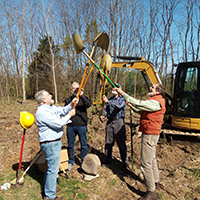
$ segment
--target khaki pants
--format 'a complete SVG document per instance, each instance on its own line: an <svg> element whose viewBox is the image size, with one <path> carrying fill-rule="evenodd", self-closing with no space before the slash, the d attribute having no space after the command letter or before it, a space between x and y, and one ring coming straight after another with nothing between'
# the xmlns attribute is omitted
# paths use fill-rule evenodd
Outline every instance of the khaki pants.
<svg viewBox="0 0 200 200"><path fill-rule="evenodd" d="M159 135L152 135L143 133L142 135L141 152L141 167L144 177L144 179L147 190L148 191L152 192L155 191L155 182L159 182L159 173L156 158L156 146L159 139Z"/></svg>

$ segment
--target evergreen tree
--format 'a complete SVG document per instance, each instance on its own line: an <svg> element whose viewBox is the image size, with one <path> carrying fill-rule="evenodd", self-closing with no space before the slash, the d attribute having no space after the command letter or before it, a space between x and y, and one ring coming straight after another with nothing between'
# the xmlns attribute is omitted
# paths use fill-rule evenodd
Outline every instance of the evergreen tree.
<svg viewBox="0 0 200 200"><path fill-rule="evenodd" d="M31 90L29 95L32 97L33 97L36 92L40 90L44 89L53 94L52 72L51 61L50 44L49 46L48 36L44 36L44 38L39 39L40 43L36 52L35 51L33 55L34 59L33 62L29 65L28 69L29 73L28 75L30 82L30 86ZM59 57L59 50L60 50L58 46L54 45L54 44L51 40L53 52L56 59L60 58Z"/></svg>

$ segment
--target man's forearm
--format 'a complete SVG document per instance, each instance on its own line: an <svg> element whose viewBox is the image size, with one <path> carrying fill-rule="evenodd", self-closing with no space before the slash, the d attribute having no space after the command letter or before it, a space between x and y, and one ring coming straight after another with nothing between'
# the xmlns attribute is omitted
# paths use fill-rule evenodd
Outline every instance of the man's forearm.
<svg viewBox="0 0 200 200"><path fill-rule="evenodd" d="M146 111L150 112L154 112L160 110L161 108L161 107L158 101L154 100L138 100L132 97L125 93L123 97L124 97L125 101L129 102L130 103L137 109Z"/></svg>

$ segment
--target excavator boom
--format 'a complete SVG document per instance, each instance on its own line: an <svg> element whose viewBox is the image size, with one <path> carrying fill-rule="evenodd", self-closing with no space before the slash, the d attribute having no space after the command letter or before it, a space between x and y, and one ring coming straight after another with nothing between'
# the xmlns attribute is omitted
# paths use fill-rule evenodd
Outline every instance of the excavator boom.
<svg viewBox="0 0 200 200"><path fill-rule="evenodd" d="M200 81L200 62L187 62L185 63L179 63L177 70L175 79L174 94L173 98L168 94L166 92L166 103L167 111L165 115L165 121L173 127L184 131L175 131L175 134L185 135L184 130L190 131L190 135L200 136L200 87L199 89ZM142 57L118 56L114 56L119 59L128 60L124 62L112 62L112 68L123 68L136 69L141 72L148 87L148 89L155 83L162 83L158 73L152 63L146 60ZM196 133L193 131L197 131Z"/></svg>

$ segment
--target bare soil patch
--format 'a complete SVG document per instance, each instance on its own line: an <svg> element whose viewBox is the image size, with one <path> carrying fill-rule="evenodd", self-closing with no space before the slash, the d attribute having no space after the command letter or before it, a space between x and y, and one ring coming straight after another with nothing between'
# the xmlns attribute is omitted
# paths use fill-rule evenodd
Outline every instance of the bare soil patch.
<svg viewBox="0 0 200 200"><path fill-rule="evenodd" d="M200 144L195 142L191 143L184 141L178 143L168 144L160 140L157 149L157 157L160 174L160 188L157 192L160 199L170 200L181 199L200 199ZM132 132L135 133L132 139L133 143L133 169L131 159L132 155L131 150L131 131L129 110L127 109L126 123L128 155L130 159L129 168L124 169L120 159L120 155L117 145L114 146L113 151L113 162L109 166L100 168L99 173L100 177L95 179L90 182L85 183L90 189L83 187L78 188L78 191L88 195L87 199L105 199L109 200L122 199L138 199L146 190L143 183L143 179L140 167L140 150L141 138L138 137L137 127L135 128L139 121L139 116L137 115L132 116ZM23 130L19 122L19 112L25 110L35 115L37 104L34 102L30 101L25 106L19 103L7 106L0 106L0 169L0 173L6 169L12 169L14 165L18 164L19 160L23 131ZM88 124L88 140L89 152L98 155L101 161L104 159L105 123L100 123L99 116L101 108L91 107L88 112L89 119ZM23 155L23 162L30 162L39 150L40 149L38 141L37 130L36 123L26 132ZM80 180L84 182L78 169L80 166L80 144L77 136L75 146L76 158L76 162L71 171L68 172L70 179ZM67 146L66 127L64 127L64 134L62 138L63 146Z"/></svg>

